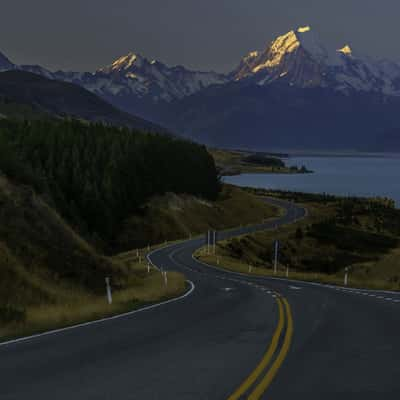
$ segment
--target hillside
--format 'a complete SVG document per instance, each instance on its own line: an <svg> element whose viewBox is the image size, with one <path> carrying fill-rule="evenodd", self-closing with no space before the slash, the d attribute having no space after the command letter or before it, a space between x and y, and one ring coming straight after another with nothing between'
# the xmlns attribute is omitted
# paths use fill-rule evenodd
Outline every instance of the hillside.
<svg viewBox="0 0 400 400"><path fill-rule="evenodd" d="M338 197L330 195L272 191L248 188L248 192L259 195L274 196L303 204L308 209L308 216L294 224L282 226L275 230L269 230L246 235L219 243L217 250L217 256L221 265L239 272L249 272L249 265L253 266L250 272L259 275L274 275L274 241L279 239L279 254L277 268L277 276L284 277L289 273L289 278L338 284L342 286L346 268L349 273L349 284L354 287L400 290L400 264L399 260L400 246L400 210L396 209L392 200L380 198L366 198ZM216 256L202 256L200 251L199 254L204 261L216 264Z"/></svg>
<svg viewBox="0 0 400 400"><path fill-rule="evenodd" d="M155 271L146 275L143 269L134 268L135 264L105 257L83 239L39 196L30 187L12 182L0 172L0 291L2 301L0 308L0 338L13 337L72 324L79 322L102 317L136 307L141 304L181 293L185 288L183 276L171 273L169 278L170 286L165 288L161 277ZM114 295L113 306L107 304L105 294L105 277L110 277Z"/></svg>
<svg viewBox="0 0 400 400"><path fill-rule="evenodd" d="M28 118L37 113L45 115L60 117L70 117L95 122L103 122L111 125L122 126L148 131L166 132L163 128L142 119L123 112L111 105L94 94L77 85L56 80L51 80L39 75L28 72L14 70L0 73L0 115L15 117L22 111L23 116L26 111Z"/></svg>
<svg viewBox="0 0 400 400"><path fill-rule="evenodd" d="M123 251L132 248L143 247L150 243L161 243L167 240L174 240L202 235L209 229L221 230L258 222L279 215L279 210L267 204L253 196L234 186L228 185L223 185L222 189L215 201L207 201L203 199L185 194L178 195L171 193L154 197L141 208L140 212L136 213L125 220L116 241L118 248Z"/></svg>
<svg viewBox="0 0 400 400"><path fill-rule="evenodd" d="M100 125L84 124L77 121L67 121L39 120L27 122L3 120L0 124L0 168L4 170L11 176L32 185L38 190L46 194L64 218L87 237L108 247L118 231L123 220L136 211L151 197L169 192L185 193L206 198L210 200L215 199L219 190L219 183L216 169L212 158L204 147L188 141L176 139L167 135L144 134L140 132Z"/></svg>
<svg viewBox="0 0 400 400"><path fill-rule="evenodd" d="M167 287L160 273L154 269L149 272L143 260L148 246L171 240L184 239L191 235L203 234L209 228L222 229L241 224L253 223L276 215L278 211L237 188L224 186L222 191L213 159L205 147L165 135L144 134L139 132L66 120L53 120L43 119L28 121L5 119L0 121L0 294L3 300L0 306L0 338L13 337L55 328L130 310L141 305L180 294L186 287L183 275L169 271ZM111 277L114 302L108 306L105 295L105 277ZM121 255L114 254L120 250L129 251ZM113 257L105 256L106 252L113 253Z"/></svg>
<svg viewBox="0 0 400 400"><path fill-rule="evenodd" d="M129 130L67 120L42 119L27 121L0 119L0 294L3 300L0 306L0 337L21 335L84 321L132 309L142 304L177 295L185 290L184 276L170 272L167 288L162 277L156 270L150 272L137 260L105 257L105 251L115 251L115 239L124 220L138 211L151 197L171 191L199 196L211 200L217 197L219 189L218 177L212 158L204 147L166 135L146 134ZM110 307L105 300L105 277L111 278L115 301Z"/></svg>

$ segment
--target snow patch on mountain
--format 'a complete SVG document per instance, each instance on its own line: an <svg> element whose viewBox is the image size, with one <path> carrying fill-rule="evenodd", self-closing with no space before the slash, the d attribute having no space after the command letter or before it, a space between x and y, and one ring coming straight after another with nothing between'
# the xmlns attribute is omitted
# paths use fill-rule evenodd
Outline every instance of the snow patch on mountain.
<svg viewBox="0 0 400 400"><path fill-rule="evenodd" d="M351 46L347 44L338 49L327 49L320 41L310 26L303 26L278 37L262 51L253 52L243 58L238 67L233 73L234 80L239 81L244 79L253 81L260 86L266 86L273 82L280 80L291 86L305 88L318 87L329 88L346 93L352 90L368 92L375 92L387 95L400 96L400 65L393 62L372 60L365 57L354 56Z"/></svg>
<svg viewBox="0 0 400 400"><path fill-rule="evenodd" d="M180 66L170 67L163 63L156 60L149 61L148 59L138 54L130 53L128 55L120 57L110 65L97 71L97 74L108 75L112 78L109 85L103 86L103 90L109 92L115 95L121 92L126 95L126 90L131 91L141 97L147 96L154 101L170 101L183 98L211 85L226 83L229 79L224 75L213 72L206 72L192 71Z"/></svg>

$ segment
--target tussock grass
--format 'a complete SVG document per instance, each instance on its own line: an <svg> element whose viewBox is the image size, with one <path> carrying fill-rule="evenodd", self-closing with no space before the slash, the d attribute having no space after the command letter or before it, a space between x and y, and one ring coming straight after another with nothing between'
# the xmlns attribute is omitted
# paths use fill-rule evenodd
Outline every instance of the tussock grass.
<svg viewBox="0 0 400 400"><path fill-rule="evenodd" d="M266 267L258 266L251 266L251 273L249 269L249 265L235 258L227 256L210 255L206 255L201 251L195 255L201 261L214 266L236 272L247 274L251 276L259 276L283 278L287 278L286 271L286 265L278 264L277 274L275 274L271 266ZM327 274L319 272L301 272L293 270L289 268L289 279L293 280L332 284L342 286L344 285L344 272L342 271L335 274ZM380 278L364 278L350 272L348 286L356 288L364 288L376 290L400 290L399 285L391 283L389 280Z"/></svg>
<svg viewBox="0 0 400 400"><path fill-rule="evenodd" d="M400 290L400 243L397 231L399 213L390 208L377 208L381 215L388 214L386 219L381 216L377 225L377 213L375 207L370 208L369 199L366 207L360 199L355 200L358 209L349 213L351 220L343 222L342 213L342 200L333 198L328 201L317 201L311 197L304 204L310 212L308 217L293 224L282 226L277 229L246 235L221 242L217 245L217 256L205 255L205 249L198 251L196 256L207 263L247 274L251 265L251 274L266 276L275 276L273 272L273 244L277 238L281 244L277 277L286 277L286 269L289 268L289 279L344 285L345 268L349 267L349 286L374 289Z"/></svg>
<svg viewBox="0 0 400 400"><path fill-rule="evenodd" d="M153 270L149 274L144 259L146 249L140 250L141 262L129 253L113 258L101 256L82 238L52 209L28 187L17 186L0 174L0 295L2 300L0 306L0 338L14 337L57 328L107 316L133 309L143 305L181 294L185 289L185 279L181 274L169 273L167 288L159 273ZM107 304L105 290L105 276L111 277L114 301L112 307Z"/></svg>
<svg viewBox="0 0 400 400"><path fill-rule="evenodd" d="M27 335L98 319L137 309L145 305L157 302L183 294L186 289L186 283L183 275L175 272L168 272L168 285L166 286L160 272L152 270L146 277L136 279L133 285L122 290L113 291L113 304L109 305L106 298L105 287L103 296L97 296L71 291L69 300L64 303L52 304L44 304L37 306L28 306L25 310L26 315L23 321L15 321L0 326L0 338L5 339Z"/></svg>

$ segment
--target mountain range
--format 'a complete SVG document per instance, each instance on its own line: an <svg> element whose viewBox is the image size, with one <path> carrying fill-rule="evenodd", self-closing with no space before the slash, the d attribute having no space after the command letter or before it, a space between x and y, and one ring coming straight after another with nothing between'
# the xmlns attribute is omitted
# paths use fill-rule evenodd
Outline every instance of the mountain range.
<svg viewBox="0 0 400 400"><path fill-rule="evenodd" d="M16 65L0 54L0 70L16 69L39 74L49 79L66 81L83 87L124 111L144 118L199 141L209 144L227 147L242 147L264 149L320 149L378 151L400 151L400 122L397 115L400 105L400 64L392 61L374 59L359 55L346 43L338 49L330 49L323 45L309 26L303 26L278 37L259 51L252 51L242 58L235 69L227 74L193 71L181 66L170 67L159 61L149 60L138 54L130 53L93 72L53 72L36 65Z"/></svg>

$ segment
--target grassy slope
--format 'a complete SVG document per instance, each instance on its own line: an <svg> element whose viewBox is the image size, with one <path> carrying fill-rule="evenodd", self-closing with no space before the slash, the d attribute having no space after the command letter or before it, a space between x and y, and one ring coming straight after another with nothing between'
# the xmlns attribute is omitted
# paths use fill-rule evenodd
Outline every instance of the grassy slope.
<svg viewBox="0 0 400 400"><path fill-rule="evenodd" d="M197 254L203 261L213 264L217 264L241 272L249 272L249 265L253 274L268 275L273 274L273 241L278 238L281 243L281 253L278 276L286 276L287 266L291 278L296 279L329 282L343 285L344 267L350 267L350 282L351 286L400 290L400 248L397 230L393 223L394 219L400 220L400 212L387 209L391 220L386 222L391 226L376 228L376 212L355 211L356 222L348 223L335 223L321 226L321 222L328 221L341 213L337 201L315 202L310 199L304 202L310 213L309 217L294 224L285 226L273 231L266 231L244 236L220 243L217 249L217 256L206 256L202 250ZM397 216L393 217L393 211Z"/></svg>
<svg viewBox="0 0 400 400"><path fill-rule="evenodd" d="M0 308L0 338L19 336L98 318L132 309L142 305L178 295L185 290L184 275L170 272L166 288L160 273L152 269L148 272L145 257L147 249L129 251L110 258L102 256L70 228L61 217L27 186L16 185L0 174L0 282L0 293L4 301ZM152 200L146 208L143 215L134 217L127 221L123 235L125 248L130 249L140 247L145 243L158 243L185 238L190 234L202 233L211 227L218 229L253 223L277 215L279 210L262 202L254 196L232 186L225 186L216 203L211 203L189 196L178 196L171 194ZM114 302L111 307L106 303L104 279L108 275L112 280Z"/></svg>
<svg viewBox="0 0 400 400"><path fill-rule="evenodd" d="M28 187L16 186L0 174L0 292L2 300L0 307L0 337L16 336L70 324L115 313L136 307L140 304L152 302L184 292L184 277L179 274L172 274L169 279L169 285L166 289L158 272L144 273L144 266L138 270L135 262L107 258L100 255L71 229L49 206ZM114 293L114 303L111 307L106 304L104 282L106 276L111 276Z"/></svg>
<svg viewBox="0 0 400 400"><path fill-rule="evenodd" d="M137 215L130 218L125 222L124 227L118 239L118 247L123 250L145 246L149 243L160 243L166 240L173 240L187 238L194 235L203 234L210 228L223 229L259 222L277 215L279 210L261 201L254 196L233 186L224 185L217 201L213 203L204 201L191 196L169 194L153 199L143 210L142 215Z"/></svg>

